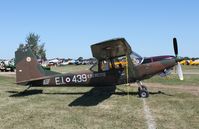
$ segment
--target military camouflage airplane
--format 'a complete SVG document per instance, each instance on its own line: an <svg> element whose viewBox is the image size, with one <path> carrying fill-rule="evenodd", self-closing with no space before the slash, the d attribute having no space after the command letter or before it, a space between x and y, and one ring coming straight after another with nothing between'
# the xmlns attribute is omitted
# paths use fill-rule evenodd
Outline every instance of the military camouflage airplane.
<svg viewBox="0 0 199 129"><path fill-rule="evenodd" d="M149 93L146 87L142 84L141 80L147 79L157 74L164 72L164 71L173 67L177 64L178 72L179 76L181 80L183 80L183 76L180 64L179 63L182 59L178 58L178 52L177 41L175 37L173 40L174 49L176 57L148 63L140 64L136 63L132 58L131 54L133 53L131 47L124 38L116 38L118 39L113 39L91 45L92 55L99 61L95 64L88 70L77 72L63 74L43 69L38 63L35 56L29 48L23 50L19 50L15 52L16 64L16 84L23 85L31 87L40 87L55 86L59 87L64 86L87 86L96 87L115 86L121 84L125 84L137 82L138 86L138 96L145 98L149 96ZM115 62L119 62L123 60L127 61L126 66Z"/></svg>

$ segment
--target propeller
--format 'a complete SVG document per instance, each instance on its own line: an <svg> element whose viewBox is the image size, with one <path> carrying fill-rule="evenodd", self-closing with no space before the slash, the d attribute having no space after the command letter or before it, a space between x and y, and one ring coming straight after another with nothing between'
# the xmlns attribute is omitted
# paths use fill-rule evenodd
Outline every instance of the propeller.
<svg viewBox="0 0 199 129"><path fill-rule="evenodd" d="M183 78L183 74L181 66L179 62L177 62L177 72L180 80L181 80L185 79Z"/></svg>
<svg viewBox="0 0 199 129"><path fill-rule="evenodd" d="M185 79L183 78L183 74L181 66L179 62L178 51L177 39L175 38L173 38L173 43L174 51L176 58L177 63L176 68L177 66L177 72L180 80L181 80Z"/></svg>
<svg viewBox="0 0 199 129"><path fill-rule="evenodd" d="M173 38L173 43L174 51L176 58L178 55L178 50L177 39L175 38Z"/></svg>

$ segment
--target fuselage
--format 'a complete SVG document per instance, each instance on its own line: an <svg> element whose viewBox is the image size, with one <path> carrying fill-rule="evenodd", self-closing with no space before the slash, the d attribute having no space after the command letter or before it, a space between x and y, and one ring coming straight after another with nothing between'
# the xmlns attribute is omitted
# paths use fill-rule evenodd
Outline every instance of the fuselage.
<svg viewBox="0 0 199 129"><path fill-rule="evenodd" d="M154 62L163 60L168 59L174 59L175 57L176 56L168 55L163 55L161 56L156 56L148 57L144 57L142 64L144 64Z"/></svg>
<svg viewBox="0 0 199 129"><path fill-rule="evenodd" d="M70 86L87 86L91 87L104 86L110 86L128 83L132 83L138 81L139 81L150 78L151 77L162 72L166 69L169 69L175 65L176 65L176 63L175 59L168 59L166 60L159 61L143 64L138 65L133 68L132 68L134 72L132 77L128 78L125 73L126 73L126 68L110 69L106 71L96 72L91 70L87 70L74 73L59 74L43 79L30 82L32 87L33 86Z"/></svg>
<svg viewBox="0 0 199 129"><path fill-rule="evenodd" d="M99 72L94 72L90 70L87 70L74 73L58 74L45 79L34 81L31 82L31 86L95 86L109 86L116 85L121 83L119 80L124 76L123 71L124 73L124 69L113 69L111 70Z"/></svg>

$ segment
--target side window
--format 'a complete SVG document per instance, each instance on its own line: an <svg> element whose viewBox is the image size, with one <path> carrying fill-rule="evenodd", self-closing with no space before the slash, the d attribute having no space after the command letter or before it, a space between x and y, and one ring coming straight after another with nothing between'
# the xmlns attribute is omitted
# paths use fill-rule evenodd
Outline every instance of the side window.
<svg viewBox="0 0 199 129"><path fill-rule="evenodd" d="M127 62L126 61L126 57L124 55L123 57L119 57L114 59L115 68L117 69L118 68L124 68L126 66Z"/></svg>
<svg viewBox="0 0 199 129"><path fill-rule="evenodd" d="M90 69L91 71L96 72L103 71L107 71L111 69L111 65L110 61L104 60L101 61L93 65Z"/></svg>
<svg viewBox="0 0 199 129"><path fill-rule="evenodd" d="M126 60L126 58L124 57L120 58L119 59L117 58L110 60L102 60L95 64L89 69L92 71L97 72L104 71L108 71L112 69L120 69L125 67L127 63Z"/></svg>
<svg viewBox="0 0 199 129"><path fill-rule="evenodd" d="M106 60L104 60L100 62L101 71L107 71L111 69L111 66L110 61Z"/></svg>

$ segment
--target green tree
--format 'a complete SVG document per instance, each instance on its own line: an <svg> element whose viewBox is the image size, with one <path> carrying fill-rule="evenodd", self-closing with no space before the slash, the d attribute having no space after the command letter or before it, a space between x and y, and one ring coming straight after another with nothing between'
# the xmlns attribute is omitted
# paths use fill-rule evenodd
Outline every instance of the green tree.
<svg viewBox="0 0 199 129"><path fill-rule="evenodd" d="M17 50L21 50L24 49L24 44L22 43L20 44L19 45L19 46Z"/></svg>
<svg viewBox="0 0 199 129"><path fill-rule="evenodd" d="M27 43L23 44L20 44L18 50L20 50L25 48L29 48L33 51L34 55L37 55L35 56L39 59L46 60L46 50L44 48L45 44L44 43L40 45L39 46L40 40L40 36L37 34L33 33L29 33L29 34L26 38L25 42Z"/></svg>
<svg viewBox="0 0 199 129"><path fill-rule="evenodd" d="M44 45L44 43L39 46L38 47L38 55L40 59L46 60L46 50L44 48L45 43Z"/></svg>
<svg viewBox="0 0 199 129"><path fill-rule="evenodd" d="M29 47L37 57L39 56L38 53L39 49L38 42L40 42L39 38L40 40L40 36L36 34L32 33L30 33L26 38L26 47Z"/></svg>

